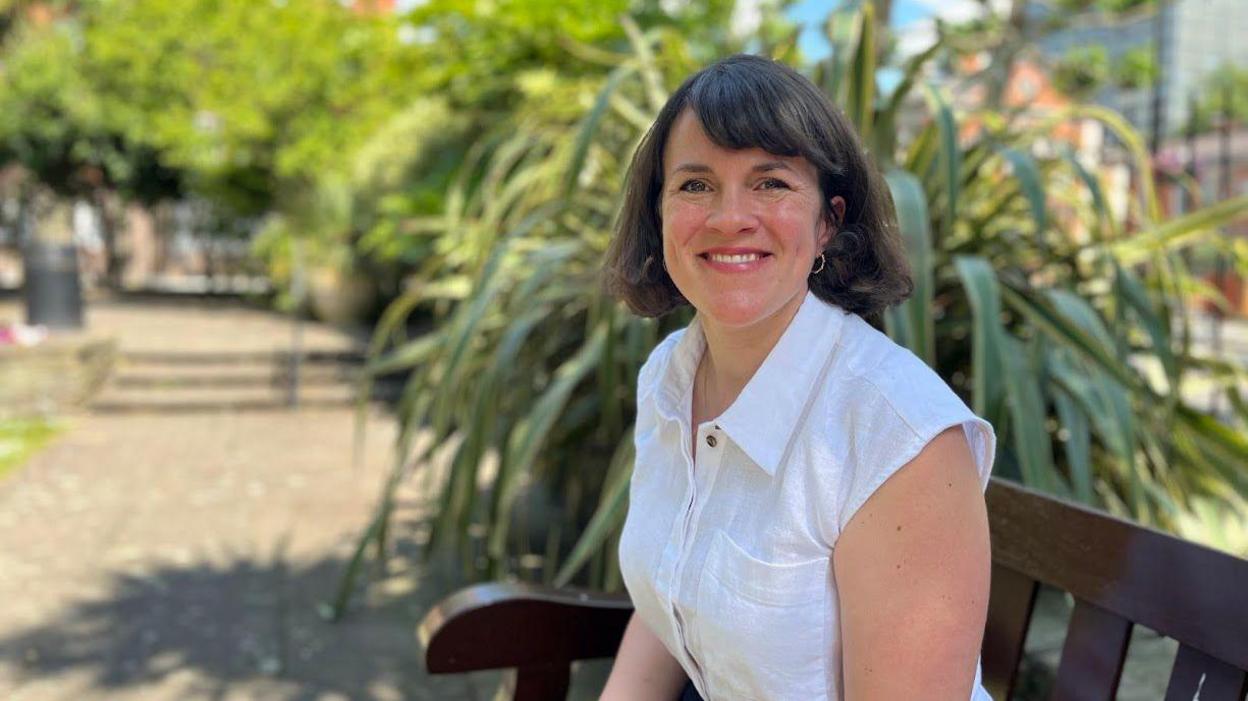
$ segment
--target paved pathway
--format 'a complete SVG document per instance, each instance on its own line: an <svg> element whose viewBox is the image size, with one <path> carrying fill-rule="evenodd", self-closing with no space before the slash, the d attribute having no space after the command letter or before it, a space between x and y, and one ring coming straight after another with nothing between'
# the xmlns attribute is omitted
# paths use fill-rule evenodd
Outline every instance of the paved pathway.
<svg viewBox="0 0 1248 701"><path fill-rule="evenodd" d="M103 414L87 413L69 417L63 434L0 486L0 700L19 701L122 699L488 699L497 675L444 678L425 675L413 631L417 620L455 583L420 571L401 554L342 624L330 624L317 617L316 604L329 598L356 536L369 515L389 462L392 420L377 409L370 414L364 464L351 467L352 410L340 409ZM92 308L91 330L116 334L123 350L253 351L282 349L289 340L289 325L277 316L246 309L103 303ZM415 539L422 504L409 489L396 531ZM309 348L346 348L354 341L320 325L307 330ZM0 318L16 314L0 305Z"/></svg>

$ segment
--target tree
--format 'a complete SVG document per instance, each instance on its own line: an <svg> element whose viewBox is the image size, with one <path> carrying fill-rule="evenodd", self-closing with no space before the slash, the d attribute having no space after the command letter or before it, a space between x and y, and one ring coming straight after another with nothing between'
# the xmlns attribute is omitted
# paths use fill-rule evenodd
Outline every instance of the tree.
<svg viewBox="0 0 1248 701"><path fill-rule="evenodd" d="M1194 111L1189 117L1192 122L1191 127L1198 131L1207 131L1220 124L1223 117L1229 110L1230 119L1240 123L1248 122L1248 69L1230 65L1223 65L1206 77L1203 82L1197 96Z"/></svg>
<svg viewBox="0 0 1248 701"><path fill-rule="evenodd" d="M321 173L340 167L343 155L363 140L414 93L405 76L415 68L414 53L400 42L395 21L390 16L356 13L331 0L296 0L258 3L245 0L129 0L94 6L84 19L82 74L98 90L109 126L159 150L169 162L187 171L195 192L227 205L243 215L298 207L301 194Z"/></svg>
<svg viewBox="0 0 1248 701"><path fill-rule="evenodd" d="M1093 94L1109 81L1111 73L1110 60L1107 50L1103 46L1095 45L1072 49L1061 58L1054 70L1053 77L1055 86L1064 93L1073 97L1086 98Z"/></svg>
<svg viewBox="0 0 1248 701"><path fill-rule="evenodd" d="M337 224L313 219L322 182L340 179L352 163L350 154L420 92L420 53L404 39L394 15L354 11L333 0L296 0L258 3L245 0L79 0L75 2L43 3L12 1L7 9L15 22L6 48L0 129L8 160L23 163L34 178L65 196L91 195L102 204L106 191L147 203L190 193L214 212L213 221L247 221L275 211L294 217L296 231ZM222 227L220 235L237 235L236 227Z"/></svg>
<svg viewBox="0 0 1248 701"><path fill-rule="evenodd" d="M81 62L80 26L75 23L18 22L5 41L0 94L0 161L20 164L36 182L63 197L91 200L100 216L106 255L106 279L116 284L120 269L115 237L116 225L107 200L114 191L129 199L150 203L181 194L183 173L164 164L155 148L128 135L107 119L103 98L79 70Z"/></svg>
<svg viewBox="0 0 1248 701"><path fill-rule="evenodd" d="M1151 86L1157 76L1158 69L1155 58L1155 47L1151 44L1135 47L1123 53L1115 63L1112 71L1114 83L1119 87L1126 89L1137 89Z"/></svg>

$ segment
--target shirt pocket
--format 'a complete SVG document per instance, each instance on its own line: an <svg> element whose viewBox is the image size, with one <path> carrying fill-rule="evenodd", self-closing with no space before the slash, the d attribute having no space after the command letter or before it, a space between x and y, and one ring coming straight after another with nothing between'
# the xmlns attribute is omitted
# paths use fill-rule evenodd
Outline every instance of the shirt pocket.
<svg viewBox="0 0 1248 701"><path fill-rule="evenodd" d="M794 563L771 563L755 558L720 530L713 537L698 586L697 603L698 641L710 697L708 701L744 699L767 701L774 699L825 699L830 639L826 632L830 591L830 557L825 557Z"/></svg>

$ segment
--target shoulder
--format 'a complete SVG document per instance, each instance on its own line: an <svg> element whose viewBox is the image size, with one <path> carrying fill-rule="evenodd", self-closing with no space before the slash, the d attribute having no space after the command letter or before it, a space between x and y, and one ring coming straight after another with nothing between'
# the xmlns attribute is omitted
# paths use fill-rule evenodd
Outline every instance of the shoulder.
<svg viewBox="0 0 1248 701"><path fill-rule="evenodd" d="M894 473L919 455L928 444L950 428L960 426L971 451L981 486L986 487L995 452L995 435L990 424L976 415L937 373L913 353L855 316L845 337L844 358L836 364L840 374L828 378L826 403L822 412L829 440L837 445L833 453L841 459L838 493L840 497L838 525L842 528L869 496Z"/></svg>
<svg viewBox="0 0 1248 701"><path fill-rule="evenodd" d="M852 472L863 468L864 464L876 465L904 447L913 448L938 434L941 429L973 417L972 413L941 377L908 349L900 345L856 315L848 315L831 367L822 382L820 407L815 414L823 424L816 429L828 443L831 454L840 457L845 469Z"/></svg>
<svg viewBox="0 0 1248 701"><path fill-rule="evenodd" d="M639 371L637 383L637 395L639 402L652 393L664 375L674 349L687 330L686 328L681 328L669 334L652 349Z"/></svg>
<svg viewBox="0 0 1248 701"><path fill-rule="evenodd" d="M843 382L841 400L852 399L851 406L828 407L833 412L850 410L849 416L875 421L892 421L901 424L896 428L929 439L954 422L973 418L973 414L964 402L934 370L907 348L898 344L857 316L851 316L847 326L845 349L846 359L840 364L842 372L840 378L829 378L833 382ZM871 426L855 426L866 430Z"/></svg>

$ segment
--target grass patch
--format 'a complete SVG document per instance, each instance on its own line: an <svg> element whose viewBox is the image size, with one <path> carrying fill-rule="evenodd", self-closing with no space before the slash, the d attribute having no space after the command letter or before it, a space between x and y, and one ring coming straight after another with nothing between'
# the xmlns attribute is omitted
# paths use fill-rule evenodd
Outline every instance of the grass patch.
<svg viewBox="0 0 1248 701"><path fill-rule="evenodd" d="M4 479L7 474L17 468L30 456L54 436L61 429L56 422L44 419L10 419L0 421L0 480Z"/></svg>

